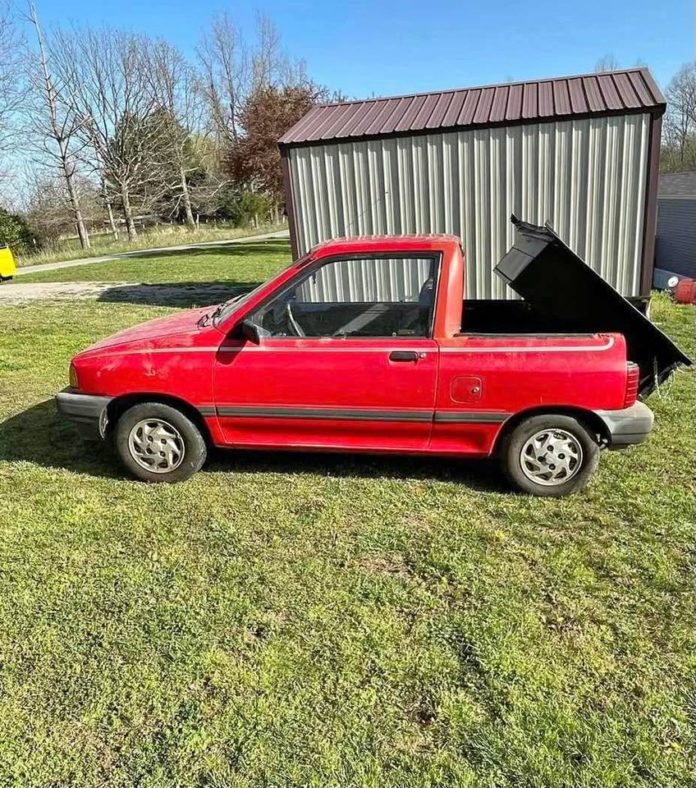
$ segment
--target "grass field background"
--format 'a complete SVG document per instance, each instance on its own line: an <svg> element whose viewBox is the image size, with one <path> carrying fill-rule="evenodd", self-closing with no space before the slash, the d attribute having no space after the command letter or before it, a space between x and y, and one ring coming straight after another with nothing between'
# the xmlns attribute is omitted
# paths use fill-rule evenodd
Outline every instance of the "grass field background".
<svg viewBox="0 0 696 788"><path fill-rule="evenodd" d="M47 282L101 282L119 285L123 283L172 284L183 286L190 285L213 285L226 284L233 288L249 288L267 279L281 268L289 265L292 259L289 241L283 240L265 241L233 244L227 247L210 247L183 252L144 253L135 257L28 274L22 276L2 286L10 288L14 285Z"/></svg>
<svg viewBox="0 0 696 788"><path fill-rule="evenodd" d="M172 311L169 307L101 302L34 303L0 309L0 786L441 786L532 787L690 786L694 764L690 718L694 671L693 525L694 521L694 373L682 371L662 395L650 398L658 420L655 432L643 447L603 456L597 476L584 493L569 499L534 499L508 493L493 466L445 460L266 454L219 454L188 484L150 487L126 478L106 446L86 447L57 416L50 397L66 384L69 358L90 342L136 322ZM70 278L112 281L254 283L290 259L283 244L232 255L161 256L72 269ZM657 297L652 317L694 356L694 310Z"/></svg>
<svg viewBox="0 0 696 788"><path fill-rule="evenodd" d="M77 238L67 239L56 242L54 247L30 254L18 256L18 262L23 267L52 262L101 256L155 248L233 239L286 229L288 224L262 225L256 228L236 228L228 225L202 224L194 231L182 225L162 225L141 230L135 240L129 241L123 232L117 239L110 233L95 234L91 236L91 248L82 249Z"/></svg>

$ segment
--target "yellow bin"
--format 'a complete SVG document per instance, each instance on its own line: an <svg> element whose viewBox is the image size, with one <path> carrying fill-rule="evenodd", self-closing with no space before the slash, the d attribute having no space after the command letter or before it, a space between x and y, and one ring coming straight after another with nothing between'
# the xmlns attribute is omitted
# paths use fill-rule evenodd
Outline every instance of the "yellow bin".
<svg viewBox="0 0 696 788"><path fill-rule="evenodd" d="M0 244L0 282L6 279L10 279L16 274L16 264L11 249L4 244Z"/></svg>

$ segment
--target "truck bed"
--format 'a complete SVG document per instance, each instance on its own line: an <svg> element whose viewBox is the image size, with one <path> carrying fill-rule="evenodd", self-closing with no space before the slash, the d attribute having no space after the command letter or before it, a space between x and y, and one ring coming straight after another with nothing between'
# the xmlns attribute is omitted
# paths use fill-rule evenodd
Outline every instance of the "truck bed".
<svg viewBox="0 0 696 788"><path fill-rule="evenodd" d="M500 335L539 335L577 333L593 333L597 329L587 325L583 326L573 321L564 321L534 308L532 305L522 300L470 300L464 299L462 315L461 335L477 334Z"/></svg>
<svg viewBox="0 0 696 788"><path fill-rule="evenodd" d="M635 306L623 297L566 245L548 225L543 227L523 222L512 216L516 229L514 245L495 267L495 272L528 304L546 315L538 325L556 324L560 331L619 333L626 338L628 359L640 367L639 391L645 397L657 386L668 378L680 364L690 365L691 361L672 341ZM481 307L478 319L471 315L469 330L473 326L490 325L496 318L504 323L520 306L500 306L498 302L488 302L495 305ZM537 325L537 319L530 314L526 316L528 326Z"/></svg>

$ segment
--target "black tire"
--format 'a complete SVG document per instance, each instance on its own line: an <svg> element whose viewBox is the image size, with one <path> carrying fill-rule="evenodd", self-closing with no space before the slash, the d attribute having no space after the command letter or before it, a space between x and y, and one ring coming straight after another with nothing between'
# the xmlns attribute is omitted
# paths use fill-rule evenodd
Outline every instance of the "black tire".
<svg viewBox="0 0 696 788"><path fill-rule="evenodd" d="M144 481L154 483L173 483L187 480L202 467L207 457L207 446L199 428L179 410L171 406L155 402L144 402L129 408L119 418L114 431L114 445L125 467L135 476ZM134 446L147 446L141 453L143 460L151 461L154 469L160 461L159 470L149 470L137 459ZM167 458L160 458L160 445L163 450L167 452ZM135 431L131 443L131 434L142 422L146 425ZM145 437L149 429L150 437ZM171 469L167 471L167 465L171 465ZM156 428L156 424L163 425Z"/></svg>
<svg viewBox="0 0 696 788"><path fill-rule="evenodd" d="M537 496L560 497L574 493L585 487L597 467L600 451L598 443L584 425L573 417L562 415L546 414L531 417L522 422L503 438L500 447L499 456L505 476L514 487L523 492ZM545 433L549 433L548 449L543 449ZM545 451L541 467L538 454ZM554 452L562 459L554 464ZM563 453L563 446L570 447L572 451ZM536 472L538 481L529 477ZM533 437L541 435L539 439L532 441ZM571 452L578 448L577 455Z"/></svg>

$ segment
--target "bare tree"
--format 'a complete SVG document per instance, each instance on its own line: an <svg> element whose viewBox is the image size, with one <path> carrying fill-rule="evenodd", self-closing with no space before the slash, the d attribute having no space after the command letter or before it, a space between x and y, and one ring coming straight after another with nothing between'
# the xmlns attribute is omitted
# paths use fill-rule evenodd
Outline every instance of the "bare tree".
<svg viewBox="0 0 696 788"><path fill-rule="evenodd" d="M25 195L24 204L24 212L32 227L39 230L42 238L49 241L54 241L66 234L74 233L75 221L72 203L68 192L66 178L56 169L28 162L24 170L23 182ZM79 192L81 209L84 220L94 226L103 225L105 218L104 211L99 198L99 190L97 184L91 179L75 173L72 179L73 188Z"/></svg>
<svg viewBox="0 0 696 788"><path fill-rule="evenodd" d="M231 141L238 139L240 132L238 121L241 108L245 97L248 93L251 73L248 53L239 30L226 13L218 15L214 18L208 31L204 36L198 49L203 75L203 89L211 124L216 134L220 139Z"/></svg>
<svg viewBox="0 0 696 788"><path fill-rule="evenodd" d="M113 210L113 199L105 180L103 173L102 172L99 196L101 202L107 210L108 221L110 230L112 235L115 240L118 240L119 234L115 220Z"/></svg>
<svg viewBox="0 0 696 788"><path fill-rule="evenodd" d="M154 41L148 53L148 65L147 72L153 93L159 106L168 116L170 127L169 146L173 157L172 162L176 170L179 197L173 209L178 209L178 202L183 206L186 224L193 230L196 226L193 214L188 178L191 172L196 168L192 149L195 144L195 137L199 133L202 119L202 95L198 78L193 68L173 45L163 40Z"/></svg>
<svg viewBox="0 0 696 788"><path fill-rule="evenodd" d="M82 249L90 248L89 235L84 222L76 179L77 163L75 146L82 122L71 92L63 82L54 76L48 57L43 34L34 4L29 2L29 19L35 31L37 49L30 61L29 80L32 101L28 104L27 125L34 132L31 136L37 140L40 150L47 158L50 167L57 169L65 182L67 197Z"/></svg>
<svg viewBox="0 0 696 788"><path fill-rule="evenodd" d="M606 54L597 61L595 65L595 72L600 73L605 72L614 71L620 68L620 66L617 60L613 54Z"/></svg>
<svg viewBox="0 0 696 788"><path fill-rule="evenodd" d="M170 155L167 138L169 129L152 90L147 72L150 42L147 38L115 30L78 29L70 31L57 31L51 52L61 79L68 85L80 118L79 133L93 152L93 159L109 195L117 196L130 240L136 237L135 204L154 200L166 188L162 182L162 174Z"/></svg>
<svg viewBox="0 0 696 788"><path fill-rule="evenodd" d="M26 86L23 76L21 47L22 43L22 38L14 22L9 6L4 3L0 2L0 153L4 153L15 141L17 130L16 117L26 92Z"/></svg>
<svg viewBox="0 0 696 788"><path fill-rule="evenodd" d="M664 125L664 140L666 150L663 150L663 163L667 165L666 169L676 170L696 167L696 62L683 66L671 80L666 90L667 110Z"/></svg>
<svg viewBox="0 0 696 788"><path fill-rule="evenodd" d="M292 60L284 51L279 30L267 16L258 13L256 19L256 38L250 53L251 77L250 92L271 86L280 89L296 86L300 83L306 81L305 65L303 60Z"/></svg>
<svg viewBox="0 0 696 788"><path fill-rule="evenodd" d="M226 13L214 18L198 49L202 75L202 88L212 129L221 142L233 143L239 140L244 131L240 118L245 103L251 94L266 87L284 88L297 86L307 81L304 63L289 58L282 49L281 36L269 18L261 14L257 15L255 37L250 43L245 41L239 30Z"/></svg>

